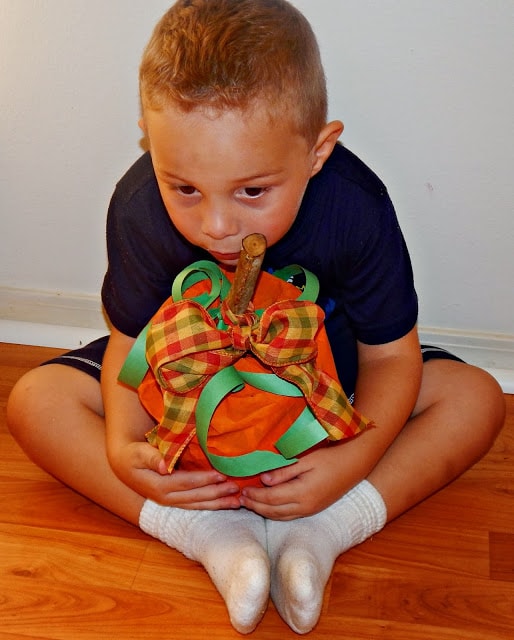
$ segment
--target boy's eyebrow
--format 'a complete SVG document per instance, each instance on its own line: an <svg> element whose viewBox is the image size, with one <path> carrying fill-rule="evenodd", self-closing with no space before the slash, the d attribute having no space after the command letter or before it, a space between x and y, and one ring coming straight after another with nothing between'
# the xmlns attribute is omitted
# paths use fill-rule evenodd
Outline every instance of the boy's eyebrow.
<svg viewBox="0 0 514 640"><path fill-rule="evenodd" d="M235 182L240 183L248 183L257 180L270 178L279 175L284 171L281 169L276 169L268 172L256 174L248 176L235 180Z"/></svg>
<svg viewBox="0 0 514 640"><path fill-rule="evenodd" d="M259 180L271 178L281 174L284 170L280 168L278 168L264 173L260 173L239 178L237 178L232 182L239 184L247 184L256 180ZM185 183L190 183L190 181L168 171L162 170L157 167L154 171L164 178L179 181Z"/></svg>

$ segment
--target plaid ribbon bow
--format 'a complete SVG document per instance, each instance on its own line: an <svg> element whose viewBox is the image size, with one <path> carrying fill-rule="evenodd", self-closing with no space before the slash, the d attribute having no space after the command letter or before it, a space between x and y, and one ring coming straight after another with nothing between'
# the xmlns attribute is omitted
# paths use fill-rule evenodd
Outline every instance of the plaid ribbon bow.
<svg viewBox="0 0 514 640"><path fill-rule="evenodd" d="M156 437L162 428L174 434L171 442L168 434L165 453L173 467L184 448L195 434L195 412L199 397L208 379L221 370L235 363L249 351L277 376L294 384L301 390L307 403L331 440L337 440L354 435L370 425L350 404L339 383L327 374L314 368L317 351L315 338L323 322L323 311L316 304L305 301L288 300L275 303L263 311L260 319L251 310L241 316L235 316L223 301L221 308L221 315L226 328L218 328L217 324L201 304L188 299L164 305L155 315L147 335L147 360L163 392L164 414L161 424L152 432Z"/></svg>

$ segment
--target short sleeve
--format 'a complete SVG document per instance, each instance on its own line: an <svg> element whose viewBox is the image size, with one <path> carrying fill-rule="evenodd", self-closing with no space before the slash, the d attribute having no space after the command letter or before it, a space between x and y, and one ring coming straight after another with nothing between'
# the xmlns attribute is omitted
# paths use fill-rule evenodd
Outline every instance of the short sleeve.
<svg viewBox="0 0 514 640"><path fill-rule="evenodd" d="M402 337L411 330L417 321L418 311L418 302L414 284L411 261L404 238L400 228L394 208L386 192L374 199L353 218L353 223L347 231L344 269L340 276L345 311L359 341L368 344L381 344L390 342Z"/></svg>
<svg viewBox="0 0 514 640"><path fill-rule="evenodd" d="M102 288L102 300L107 315L113 326L126 335L136 337L170 294L173 279L180 270L198 258L197 251L183 239L174 227L163 205L148 153L135 164L119 182L111 199L108 212L106 231L108 266Z"/></svg>

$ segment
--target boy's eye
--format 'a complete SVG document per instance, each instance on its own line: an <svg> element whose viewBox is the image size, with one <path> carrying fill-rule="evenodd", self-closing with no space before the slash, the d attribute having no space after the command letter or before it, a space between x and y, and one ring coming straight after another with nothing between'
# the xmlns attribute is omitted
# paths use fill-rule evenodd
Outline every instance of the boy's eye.
<svg viewBox="0 0 514 640"><path fill-rule="evenodd" d="M249 198L257 198L263 195L266 191L266 189L262 187L245 187L242 191L244 196L248 197Z"/></svg>
<svg viewBox="0 0 514 640"><path fill-rule="evenodd" d="M177 186L177 191L181 194L186 196L193 195L196 193L196 189L194 186L188 185L182 185L178 187Z"/></svg>

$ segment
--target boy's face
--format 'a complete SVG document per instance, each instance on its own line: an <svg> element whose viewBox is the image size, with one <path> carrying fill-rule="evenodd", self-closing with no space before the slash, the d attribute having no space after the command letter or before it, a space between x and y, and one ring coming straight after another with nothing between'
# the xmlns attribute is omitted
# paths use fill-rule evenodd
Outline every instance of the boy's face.
<svg viewBox="0 0 514 640"><path fill-rule="evenodd" d="M171 107L162 111L146 110L143 125L148 137L155 173L164 204L173 223L188 241L208 251L217 261L227 265L236 265L240 250L242 239L251 233L262 233L267 239L268 246L275 244L285 235L295 220L309 178L321 168L323 162L302 136L292 134L285 124L271 124L264 109L257 107L248 112L231 111L215 114L197 110L187 113Z"/></svg>

